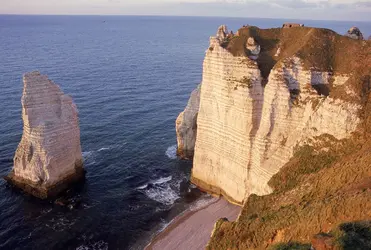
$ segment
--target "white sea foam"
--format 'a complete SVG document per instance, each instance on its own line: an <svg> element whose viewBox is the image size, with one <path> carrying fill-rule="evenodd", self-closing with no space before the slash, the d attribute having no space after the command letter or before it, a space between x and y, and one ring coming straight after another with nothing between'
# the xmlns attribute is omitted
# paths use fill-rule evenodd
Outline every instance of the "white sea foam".
<svg viewBox="0 0 371 250"><path fill-rule="evenodd" d="M82 152L82 155L84 159L89 158L93 153L93 151L88 151L86 152Z"/></svg>
<svg viewBox="0 0 371 250"><path fill-rule="evenodd" d="M164 187L162 186L156 186L152 188L148 189L144 191L147 196L151 199L161 203L165 205L170 205L174 204L175 201L180 198L180 197L177 192L170 187L170 185L165 185Z"/></svg>
<svg viewBox="0 0 371 250"><path fill-rule="evenodd" d="M173 159L177 159L176 150L177 152L177 145L173 145L173 146L168 147L165 153L168 157L169 158L175 160Z"/></svg>
<svg viewBox="0 0 371 250"><path fill-rule="evenodd" d="M97 151L99 152L109 150L111 148L102 147L104 148L101 148Z"/></svg>
<svg viewBox="0 0 371 250"><path fill-rule="evenodd" d="M47 222L46 226L52 229L57 232L61 232L69 229L75 224L76 220L77 219L70 220L66 218L62 217L58 218L53 218L50 220L50 224L48 223Z"/></svg>
<svg viewBox="0 0 371 250"><path fill-rule="evenodd" d="M195 211L205 207L211 204L212 203L216 202L219 198L212 197L211 195L206 195L206 196L198 200L189 207L189 211Z"/></svg>
<svg viewBox="0 0 371 250"><path fill-rule="evenodd" d="M103 240L90 244L84 245L82 245L76 248L76 250L108 250L108 243L103 241Z"/></svg>
<svg viewBox="0 0 371 250"><path fill-rule="evenodd" d="M144 184L146 185L143 185L139 187L135 188L138 190L142 190L147 188L148 186L148 184Z"/></svg>
<svg viewBox="0 0 371 250"><path fill-rule="evenodd" d="M175 183L172 183L173 176L169 176L167 177L162 177L156 180L150 182L137 188L137 190L139 190L145 194L145 195L151 199L168 206L174 204L175 201L180 198L179 193L179 187L178 182L180 183L181 180L179 180Z"/></svg>
<svg viewBox="0 0 371 250"><path fill-rule="evenodd" d="M84 151L86 152L82 152L82 155L84 160L84 164L86 165L90 165L95 163L95 160L94 151Z"/></svg>
<svg viewBox="0 0 371 250"><path fill-rule="evenodd" d="M156 185L161 184L168 182L172 180L172 176L168 176L170 177L163 177L159 179L152 182L149 183Z"/></svg>
<svg viewBox="0 0 371 250"><path fill-rule="evenodd" d="M144 185L140 186L135 189L140 190L146 189L149 185L149 184L156 185L162 184L168 182L172 180L172 176L168 176L170 177L163 177L153 181L151 181L148 183Z"/></svg>

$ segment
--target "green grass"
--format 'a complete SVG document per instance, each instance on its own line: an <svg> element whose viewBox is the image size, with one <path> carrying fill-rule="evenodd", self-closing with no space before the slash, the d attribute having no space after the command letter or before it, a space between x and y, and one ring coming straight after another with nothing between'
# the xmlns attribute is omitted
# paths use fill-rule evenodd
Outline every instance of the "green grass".
<svg viewBox="0 0 371 250"><path fill-rule="evenodd" d="M270 250L309 250L311 249L311 245L309 244L305 244L294 242L290 242L292 243L282 243L275 245L270 248Z"/></svg>
<svg viewBox="0 0 371 250"><path fill-rule="evenodd" d="M341 249L348 250L358 250L371 249L371 221L366 221L362 222L354 222L341 224L339 228L341 232L339 238L338 236L337 243L340 245Z"/></svg>

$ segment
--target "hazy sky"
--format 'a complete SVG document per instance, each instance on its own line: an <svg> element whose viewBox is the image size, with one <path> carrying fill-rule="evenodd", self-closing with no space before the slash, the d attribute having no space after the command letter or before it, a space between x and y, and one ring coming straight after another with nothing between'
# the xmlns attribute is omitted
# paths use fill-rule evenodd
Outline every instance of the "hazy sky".
<svg viewBox="0 0 371 250"><path fill-rule="evenodd" d="M348 20L364 20L371 21L371 0L264 0L260 1L256 0L0 0L0 14L79 14L124 15L154 15L219 16L246 17L296 18L307 19L325 19Z"/></svg>

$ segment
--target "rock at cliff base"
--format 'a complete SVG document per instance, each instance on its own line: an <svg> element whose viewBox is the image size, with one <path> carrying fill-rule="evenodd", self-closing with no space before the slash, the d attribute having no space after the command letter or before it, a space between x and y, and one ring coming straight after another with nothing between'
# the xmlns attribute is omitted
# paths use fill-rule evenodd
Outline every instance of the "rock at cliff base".
<svg viewBox="0 0 371 250"><path fill-rule="evenodd" d="M353 39L360 40L364 40L363 34L362 33L358 27L353 27L351 28L347 31L346 36L351 38Z"/></svg>
<svg viewBox="0 0 371 250"><path fill-rule="evenodd" d="M23 79L24 83L22 103L23 135L15 154L13 169L6 180L12 184L35 196L43 199L55 196L69 187L74 182L78 181L84 177L83 161L80 142L80 132L77 107L70 96L66 95L60 90L59 86L52 82L46 75L42 75L38 72L25 73Z"/></svg>
<svg viewBox="0 0 371 250"><path fill-rule="evenodd" d="M192 93L187 106L183 112L179 115L176 121L176 128L177 140L178 144L177 155L183 159L189 159L193 158L195 144L197 131L197 117L199 108L200 98L200 86L198 86Z"/></svg>

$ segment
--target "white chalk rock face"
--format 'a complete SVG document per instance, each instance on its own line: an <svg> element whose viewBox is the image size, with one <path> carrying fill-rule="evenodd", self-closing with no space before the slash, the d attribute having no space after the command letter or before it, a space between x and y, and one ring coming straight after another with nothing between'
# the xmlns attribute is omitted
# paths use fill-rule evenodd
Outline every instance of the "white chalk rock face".
<svg viewBox="0 0 371 250"><path fill-rule="evenodd" d="M70 96L64 94L61 90L58 85L49 80L47 76L42 75L38 72L26 73L23 78L24 84L22 103L23 135L14 157L14 167L7 179L15 185L36 196L42 198L47 198L55 195L67 188L69 184L80 179L84 176L83 163L80 141L80 132L77 107Z"/></svg>
<svg viewBox="0 0 371 250"><path fill-rule="evenodd" d="M221 25L218 29L216 36L216 37L221 43L225 38L226 40L226 38L228 34L228 29L226 25Z"/></svg>
<svg viewBox="0 0 371 250"><path fill-rule="evenodd" d="M274 67L271 71L267 84L263 88L261 74L257 62L246 57L236 57L218 44L218 39L211 37L210 42L210 47L206 52L203 67L203 77L201 86L200 105L197 120L197 132L192 173L192 182L202 189L218 195L224 195L229 201L240 204L252 193L263 195L272 191L267 184L271 177L279 171L292 157L296 146L311 138L325 134L330 134L339 140L350 136L360 122L357 112L362 108L357 104L329 97L330 83L334 86L342 86L349 79L350 75L334 75L328 72L321 72L313 70L305 70L300 59L296 57L288 58Z"/></svg>
<svg viewBox="0 0 371 250"><path fill-rule="evenodd" d="M260 195L269 194L271 190L267 183L273 175L277 173L290 159L293 156L295 147L302 144L310 138L326 134L334 136L337 139L343 139L349 136L356 130L357 126L360 122L357 112L361 109L360 105L339 100L335 100L329 97L330 79L334 82L339 81L339 77L333 76L328 72L323 72L304 70L300 59L296 57L285 60L283 64L272 69L269 79L264 91L264 101L261 114L261 119L258 131L254 139L252 152L250 163L250 170L248 176L247 195L254 193Z"/></svg>
<svg viewBox="0 0 371 250"><path fill-rule="evenodd" d="M194 154L194 150L196 138L197 130L197 119L199 107L200 97L200 84L192 93L187 105L186 109L179 115L176 121L176 130L178 146L177 150L177 154L180 158L185 159L192 159Z"/></svg>
<svg viewBox="0 0 371 250"><path fill-rule="evenodd" d="M201 87L200 106L197 121L197 135L195 148L194 163L192 171L192 182L202 189L226 196L231 201L239 203L245 198L248 172L252 144L252 140L259 126L260 117L263 101L263 89L260 71L256 62L244 57L235 57L218 43L216 39L212 37L210 41L211 49L207 49L203 67L203 77Z"/></svg>

